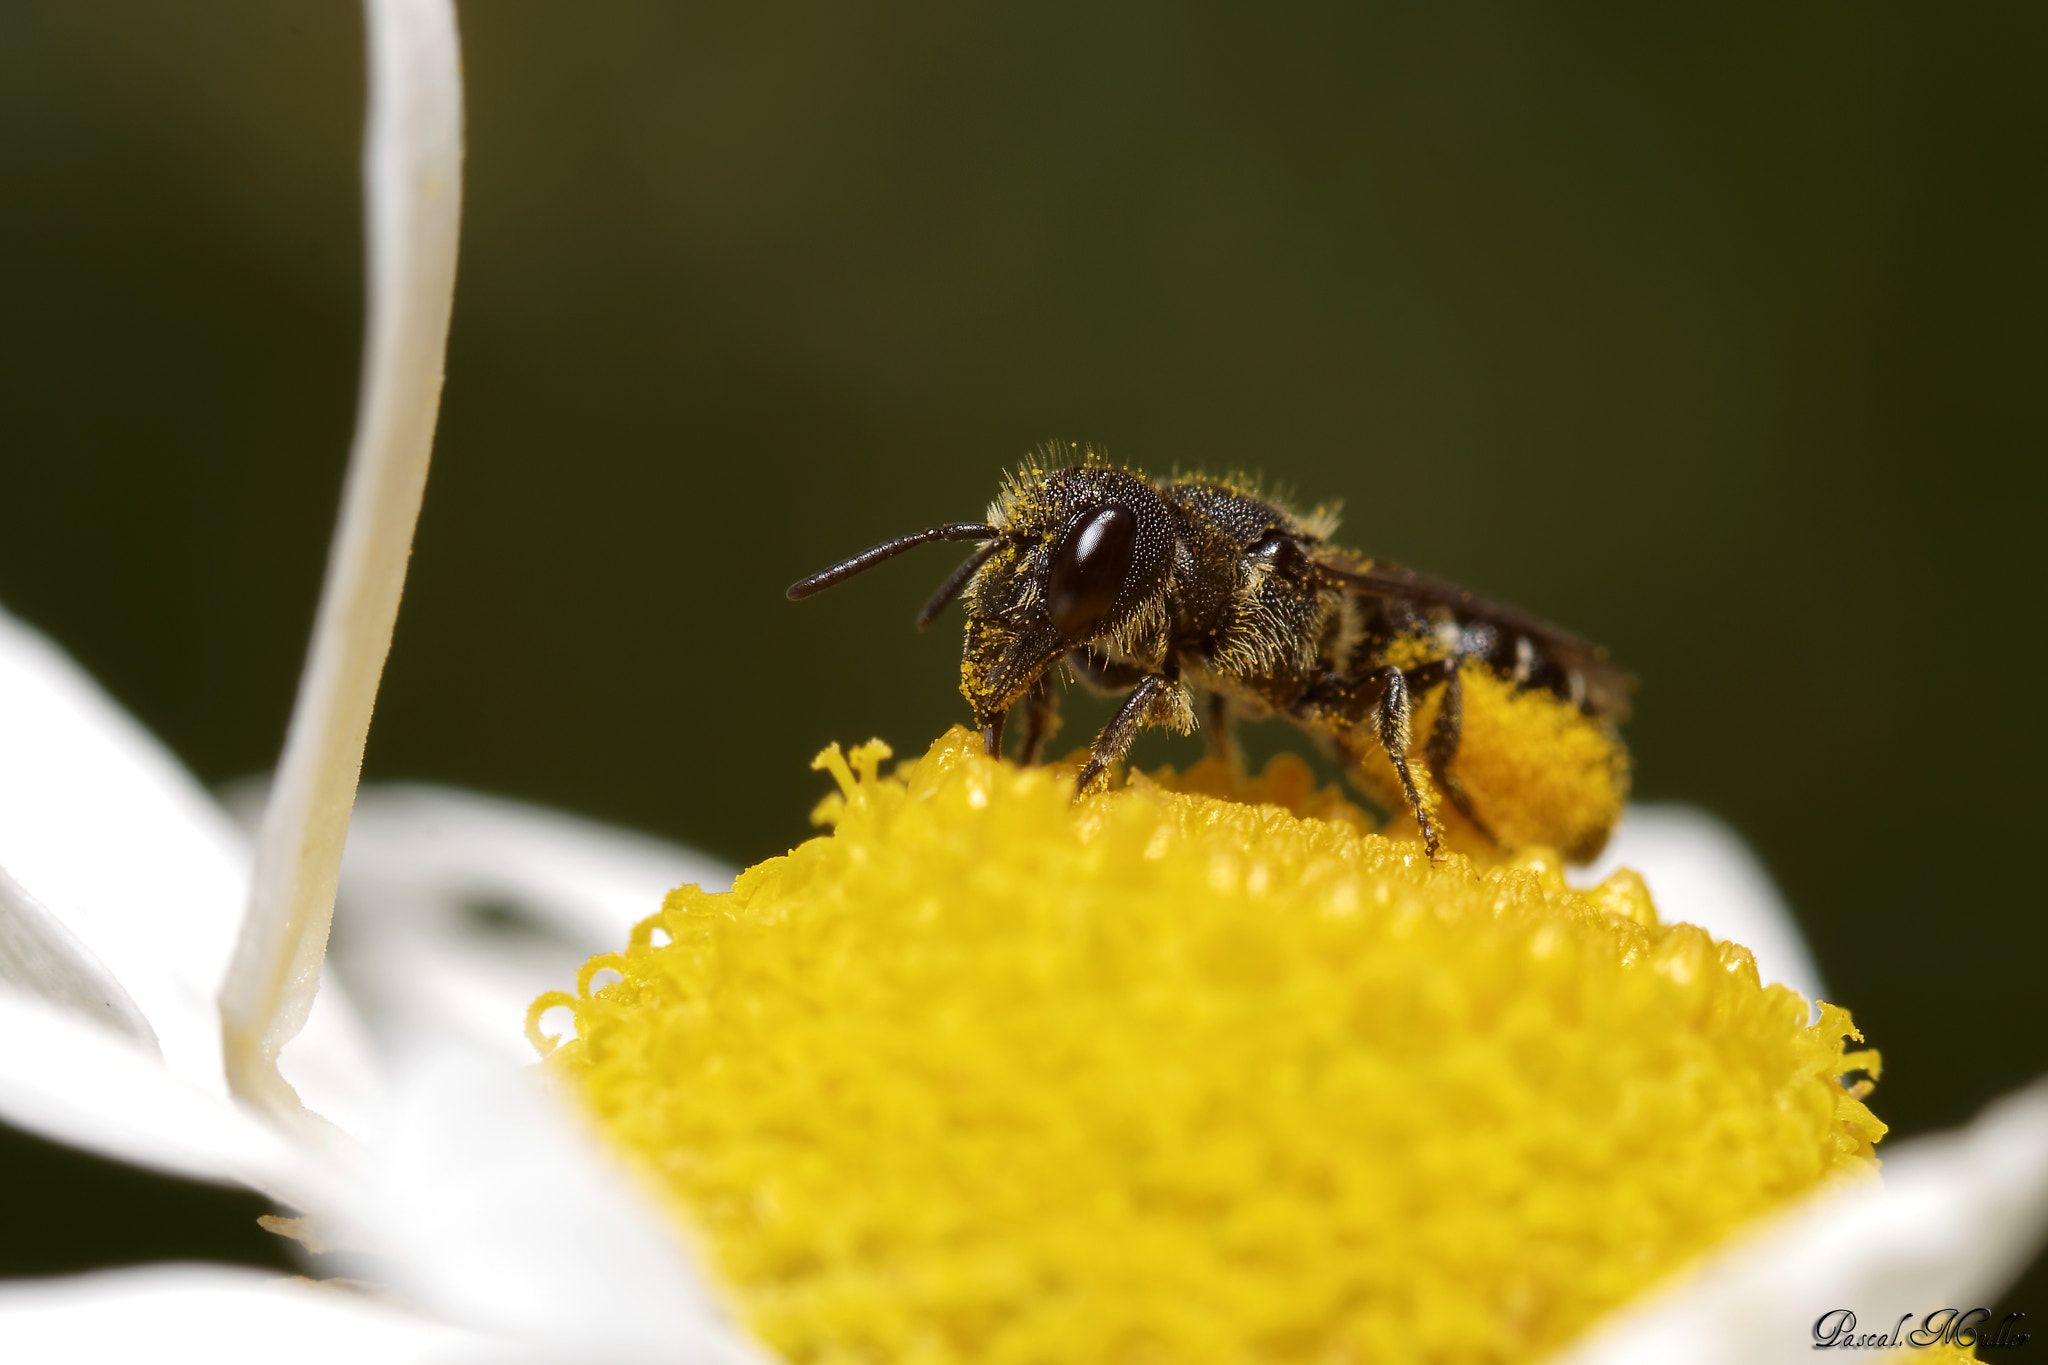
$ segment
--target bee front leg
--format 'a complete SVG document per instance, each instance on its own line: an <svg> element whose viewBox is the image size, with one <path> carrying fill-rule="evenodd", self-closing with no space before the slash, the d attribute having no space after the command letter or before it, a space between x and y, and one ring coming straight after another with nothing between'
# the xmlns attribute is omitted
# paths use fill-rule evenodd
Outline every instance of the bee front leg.
<svg viewBox="0 0 2048 1365"><path fill-rule="evenodd" d="M1059 731L1058 697L1053 690L1053 670L1047 669L1033 685L1025 701L1025 730L1017 755L1019 765L1030 765L1036 763L1044 743Z"/></svg>
<svg viewBox="0 0 2048 1365"><path fill-rule="evenodd" d="M1220 692L1211 691L1207 693L1203 726L1208 757L1224 764L1234 772L1241 771L1242 755L1237 744L1230 701Z"/></svg>
<svg viewBox="0 0 2048 1365"><path fill-rule="evenodd" d="M1148 675L1145 669L1132 663L1114 661L1090 648L1084 647L1070 651L1065 661L1083 684L1095 692L1108 694L1121 693L1136 686Z"/></svg>
<svg viewBox="0 0 2048 1365"><path fill-rule="evenodd" d="M1077 781L1076 795L1086 792L1111 764L1124 756L1140 730L1152 725L1166 726L1186 733L1193 728L1193 701L1185 685L1162 674L1150 674L1139 681L1094 742L1089 762L1083 769Z"/></svg>
<svg viewBox="0 0 2048 1365"><path fill-rule="evenodd" d="M1377 671L1372 678L1382 689L1373 714L1377 737L1393 766L1424 839L1429 856L1433 862L1442 858L1440 834L1432 817L1433 801L1427 797L1411 771L1408 755L1411 733L1411 702L1408 684L1399 669L1389 666Z"/></svg>

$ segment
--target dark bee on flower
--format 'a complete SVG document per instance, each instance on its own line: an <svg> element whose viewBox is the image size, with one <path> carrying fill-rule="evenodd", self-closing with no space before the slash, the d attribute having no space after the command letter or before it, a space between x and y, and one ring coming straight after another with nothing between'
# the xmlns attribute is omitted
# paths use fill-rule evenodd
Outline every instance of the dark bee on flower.
<svg viewBox="0 0 2048 1365"><path fill-rule="evenodd" d="M1019 762L1032 763L1055 728L1061 666L1087 686L1125 698L1095 741L1076 790L1087 791L1149 726L1192 732L1199 690L1212 754L1234 761L1233 720L1282 715L1333 749L1356 784L1386 807L1410 811L1433 858L1451 841L1511 850L1543 844L1578 862L1597 855L1626 801L1630 765L1616 728L1626 715L1629 681L1596 645L1442 581L1332 545L1333 514L1294 512L1242 480L1194 476L1157 480L1086 455L1082 463L1051 469L1034 463L1006 481L985 522L945 525L881 544L793 585L786 595L798 601L915 546L945 539L980 543L918 614L921 628L960 596L968 616L961 685L991 755L999 755L1007 717L1022 710Z"/></svg>

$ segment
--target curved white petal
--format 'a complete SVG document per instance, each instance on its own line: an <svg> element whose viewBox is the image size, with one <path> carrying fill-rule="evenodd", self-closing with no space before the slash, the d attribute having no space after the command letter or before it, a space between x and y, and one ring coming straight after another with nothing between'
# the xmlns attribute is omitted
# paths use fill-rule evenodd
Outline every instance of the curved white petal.
<svg viewBox="0 0 2048 1365"><path fill-rule="evenodd" d="M344 1210L344 1243L372 1249L364 1272L391 1276L408 1296L449 1320L504 1334L553 1359L738 1365L767 1360L728 1324L645 1198L601 1156L550 1094L536 1068L517 1069L476 1051L442 1049L416 1059L402 1072L395 1105L373 1144L362 1195Z"/></svg>
<svg viewBox="0 0 2048 1365"><path fill-rule="evenodd" d="M1905 1142L1886 1156L1881 1180L1834 1184L1730 1245L1667 1289L1621 1314L1558 1360L1556 1365L1750 1365L1813 1360L1816 1321L1834 1309L1853 1310L1861 1332L1887 1332L1907 1312L1919 1323L1934 1309L1985 1307L2026 1265L2048 1232L2048 1080L1997 1103L1965 1129Z"/></svg>
<svg viewBox="0 0 2048 1365"><path fill-rule="evenodd" d="M154 1033L139 1008L118 981L69 929L0 866L0 983L67 1009L124 1035L150 1052L161 1055Z"/></svg>
<svg viewBox="0 0 2048 1365"><path fill-rule="evenodd" d="M111 972L154 1029L166 1066L190 1084L224 1092L216 998L247 889L247 846L229 818L170 754L45 637L0 612L0 864Z"/></svg>
<svg viewBox="0 0 2048 1365"><path fill-rule="evenodd" d="M75 1365L280 1365L428 1365L432 1362L503 1359L472 1335L352 1290L252 1271L206 1266L163 1266L51 1280L0 1283L0 1340L10 1361Z"/></svg>
<svg viewBox="0 0 2048 1365"><path fill-rule="evenodd" d="M219 998L228 1074L235 1091L290 1119L301 1105L278 1069L279 1054L304 1025L317 992L343 849L376 693L395 624L438 416L459 238L463 128L461 63L454 11L450 0L367 0L370 86L364 157L368 275L367 325L357 423L341 510L307 659L270 803L259 836L248 908Z"/></svg>
<svg viewBox="0 0 2048 1365"><path fill-rule="evenodd" d="M191 1178L248 1185L298 1207L316 1206L330 1196L334 1174L218 1091L201 1087L174 1075L134 1041L46 1001L0 987L0 1118L30 1131L119 1160Z"/></svg>
<svg viewBox="0 0 2048 1365"><path fill-rule="evenodd" d="M1607 847L1585 875L1596 881L1625 866L1644 877L1663 923L1685 922L1701 926L1716 938L1741 944L1754 953L1762 981L1783 983L1811 1002L1825 998L1823 983L1797 922L1762 863L1733 829L1705 811L1679 804L1637 804L1629 806Z"/></svg>
<svg viewBox="0 0 2048 1365"><path fill-rule="evenodd" d="M435 786L367 786L359 796L343 867L332 962L355 997L364 1003L386 1045L403 1048L418 1039L447 1034L475 1041L520 1064L534 1060L522 1028L527 1005L543 991L564 988L589 956L623 948L632 925L657 911L666 892L687 882L722 890L732 882L731 869L675 845L535 806Z"/></svg>

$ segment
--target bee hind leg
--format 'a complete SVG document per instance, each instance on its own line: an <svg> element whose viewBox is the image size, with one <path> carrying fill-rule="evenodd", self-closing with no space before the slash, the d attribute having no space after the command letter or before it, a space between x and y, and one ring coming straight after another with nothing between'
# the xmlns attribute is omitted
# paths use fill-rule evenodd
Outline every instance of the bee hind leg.
<svg viewBox="0 0 2048 1365"><path fill-rule="evenodd" d="M1395 771L1424 840L1430 859L1437 862L1443 855L1440 832L1432 816L1434 804L1417 781L1408 758L1412 711L1409 685L1400 670L1388 665L1373 676L1382 689L1374 711L1376 734Z"/></svg>
<svg viewBox="0 0 2048 1365"><path fill-rule="evenodd" d="M1167 726L1185 733L1193 727L1192 699L1183 683L1162 674L1149 674L1139 681L1095 740L1090 759L1077 780L1076 795L1087 792L1110 765L1123 757L1140 731L1149 726Z"/></svg>
<svg viewBox="0 0 2048 1365"><path fill-rule="evenodd" d="M1488 842L1498 847L1501 843L1488 826L1474 811L1470 797L1451 765L1459 750L1462 733L1462 685L1457 663L1453 658L1447 671L1444 690L1425 750L1425 754L1431 777L1453 807Z"/></svg>

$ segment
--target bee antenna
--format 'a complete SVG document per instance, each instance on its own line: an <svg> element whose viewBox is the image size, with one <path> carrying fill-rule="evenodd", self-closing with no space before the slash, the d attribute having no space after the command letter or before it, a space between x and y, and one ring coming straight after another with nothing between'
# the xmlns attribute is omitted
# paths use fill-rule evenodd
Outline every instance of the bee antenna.
<svg viewBox="0 0 2048 1365"><path fill-rule="evenodd" d="M978 548L944 581L918 614L916 621L917 628L922 630L928 627L963 589L967 583L1000 546L1000 540L992 540Z"/></svg>
<svg viewBox="0 0 2048 1365"><path fill-rule="evenodd" d="M910 549L937 541L993 540L1002 534L994 527L983 524L948 524L882 543L827 568L790 586L785 595L791 601L802 600Z"/></svg>

